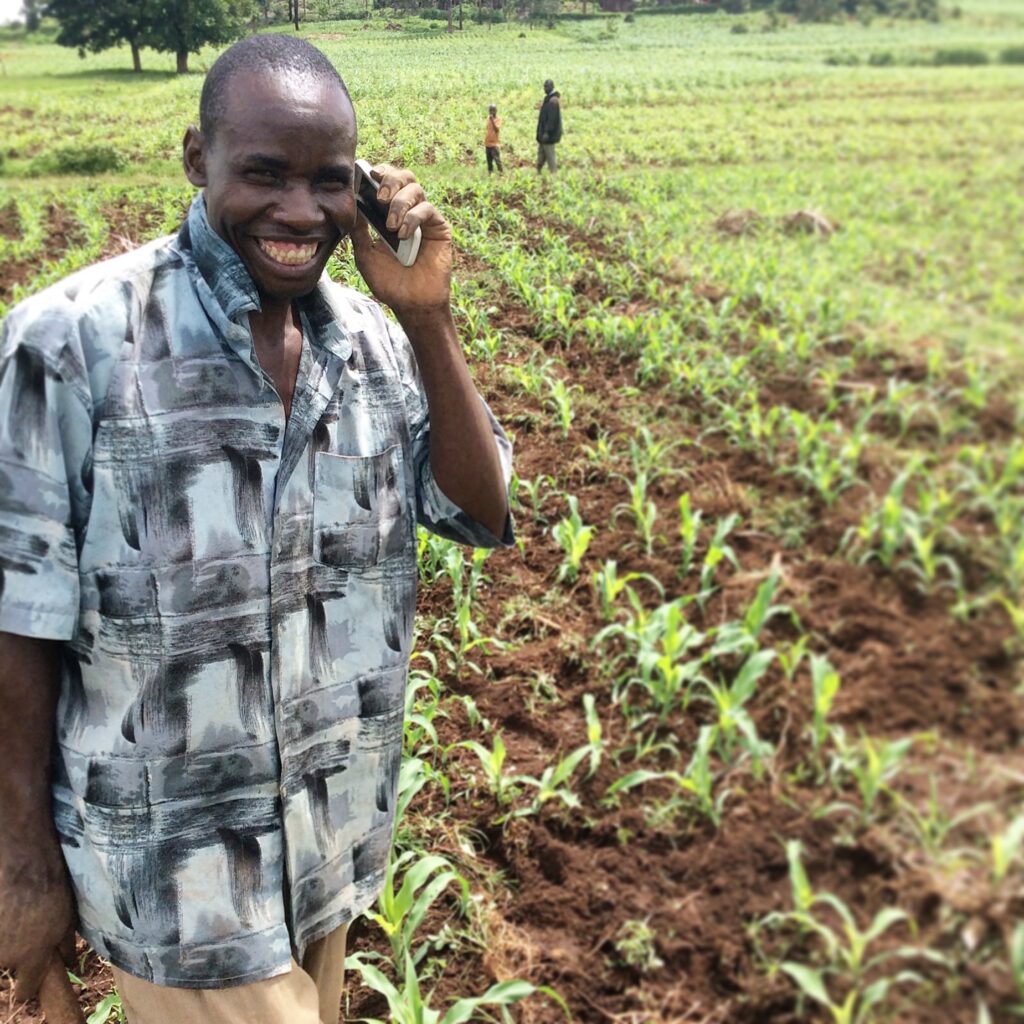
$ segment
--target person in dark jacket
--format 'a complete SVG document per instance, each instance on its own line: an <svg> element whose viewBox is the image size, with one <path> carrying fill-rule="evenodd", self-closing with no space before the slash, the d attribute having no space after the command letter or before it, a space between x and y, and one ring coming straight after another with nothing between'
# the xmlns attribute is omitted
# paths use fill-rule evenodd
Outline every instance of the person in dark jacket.
<svg viewBox="0 0 1024 1024"><path fill-rule="evenodd" d="M555 145L560 142L562 131L559 92L555 91L553 81L549 79L544 82L545 97L540 105L536 136L538 144L537 170L540 174L546 164L552 174L556 171Z"/></svg>

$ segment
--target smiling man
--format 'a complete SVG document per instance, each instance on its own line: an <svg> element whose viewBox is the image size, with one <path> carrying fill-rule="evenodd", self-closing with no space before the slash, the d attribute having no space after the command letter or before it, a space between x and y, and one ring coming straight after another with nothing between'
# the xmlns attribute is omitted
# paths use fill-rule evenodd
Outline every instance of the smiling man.
<svg viewBox="0 0 1024 1024"><path fill-rule="evenodd" d="M113 966L130 1023L335 1024L341 993L346 924L376 898L383 880L394 818L416 585L415 523L466 544L510 544L506 491L510 445L472 385L450 313L451 230L409 172L377 168L390 223L402 239L422 229L420 256L406 269L357 221L353 182L357 122L344 84L319 50L289 36L245 38L218 58L204 84L199 123L184 139L185 174L200 190L179 233L77 274L17 306L4 324L0 364L0 703L6 736L0 790L0 964L17 970L20 997L29 998L76 927ZM346 235L375 302L322 276L330 254ZM390 305L401 327L385 317L377 301Z"/></svg>

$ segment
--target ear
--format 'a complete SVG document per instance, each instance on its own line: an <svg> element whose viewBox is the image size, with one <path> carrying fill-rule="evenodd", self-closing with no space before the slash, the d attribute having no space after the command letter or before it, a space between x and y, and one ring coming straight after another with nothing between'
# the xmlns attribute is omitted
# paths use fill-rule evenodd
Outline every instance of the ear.
<svg viewBox="0 0 1024 1024"><path fill-rule="evenodd" d="M205 187L207 183L207 178L205 166L207 141L197 127L191 124L186 131L183 140L183 163L186 176L191 184L198 187Z"/></svg>

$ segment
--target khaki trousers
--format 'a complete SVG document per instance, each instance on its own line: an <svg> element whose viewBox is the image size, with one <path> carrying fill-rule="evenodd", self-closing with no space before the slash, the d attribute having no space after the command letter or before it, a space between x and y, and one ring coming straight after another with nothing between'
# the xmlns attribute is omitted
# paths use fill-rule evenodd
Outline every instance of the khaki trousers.
<svg viewBox="0 0 1024 1024"><path fill-rule="evenodd" d="M348 925L344 925L308 947L301 966L292 958L290 973L241 986L212 989L185 989L160 986L127 974L115 967L113 972L128 1024L338 1024L344 983L344 963Z"/></svg>

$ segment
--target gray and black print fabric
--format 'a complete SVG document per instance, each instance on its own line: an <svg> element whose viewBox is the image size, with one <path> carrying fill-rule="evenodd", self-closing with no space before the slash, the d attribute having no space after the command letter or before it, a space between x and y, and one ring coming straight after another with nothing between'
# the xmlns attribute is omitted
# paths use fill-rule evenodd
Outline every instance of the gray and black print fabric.
<svg viewBox="0 0 1024 1024"><path fill-rule="evenodd" d="M181 233L82 272L17 306L5 322L0 353L0 631L66 640L55 759L54 815L78 899L81 931L100 954L131 974L168 986L211 987L245 983L288 971L290 955L371 905L382 883L393 821L416 585L415 522L455 540L482 547L509 543L468 518L441 493L430 472L427 406L408 341L372 300L326 281L300 303L304 349L290 418L256 359L246 316L259 305L253 285L233 250L210 229L199 196ZM511 446L490 417L508 480Z"/></svg>

